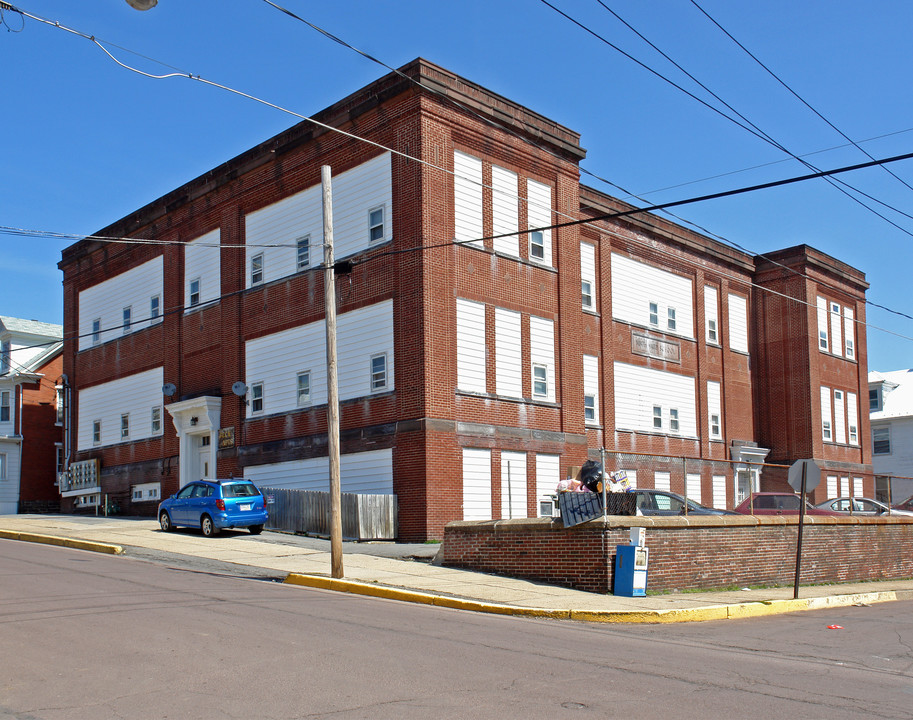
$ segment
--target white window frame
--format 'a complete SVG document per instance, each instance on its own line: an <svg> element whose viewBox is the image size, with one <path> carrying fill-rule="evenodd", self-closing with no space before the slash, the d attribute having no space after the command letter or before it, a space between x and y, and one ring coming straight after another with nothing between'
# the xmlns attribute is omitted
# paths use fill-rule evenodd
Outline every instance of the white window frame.
<svg viewBox="0 0 913 720"><path fill-rule="evenodd" d="M92 322L92 345L96 345L101 343L101 325L102 321L101 318L95 318Z"/></svg>
<svg viewBox="0 0 913 720"><path fill-rule="evenodd" d="M653 419L653 429L658 430L663 430L663 420L662 407L658 405L653 405L652 413Z"/></svg>
<svg viewBox="0 0 913 720"><path fill-rule="evenodd" d="M122 309L122 330L124 335L129 334L133 331L131 329L132 323L132 305L128 305Z"/></svg>
<svg viewBox="0 0 913 720"><path fill-rule="evenodd" d="M189 290L188 295L189 303L189 307L195 307L201 305L202 289L202 281L200 276L189 280ZM196 290L193 289L196 284Z"/></svg>
<svg viewBox="0 0 913 720"><path fill-rule="evenodd" d="M720 345L719 330L718 292L714 286L705 286L704 291L704 303L705 321L706 331L705 336L707 344Z"/></svg>
<svg viewBox="0 0 913 720"><path fill-rule="evenodd" d="M892 454L892 445L891 430L890 426L872 427L872 441L873 455L888 455ZM879 452L876 448L878 442L887 442L887 450ZM883 436L880 440L875 436L883 434Z"/></svg>
<svg viewBox="0 0 913 720"><path fill-rule="evenodd" d="M823 386L820 388L821 404L822 428L822 438L824 442L833 442L832 406L831 395L831 388Z"/></svg>
<svg viewBox="0 0 913 720"><path fill-rule="evenodd" d="M8 454L4 453L0 453L0 481L5 481L7 478Z"/></svg>
<svg viewBox="0 0 913 720"><path fill-rule="evenodd" d="M535 262L542 263L546 261L545 254L545 237L543 231L539 230L534 230L529 233L529 259Z"/></svg>
<svg viewBox="0 0 913 720"><path fill-rule="evenodd" d="M265 409L265 392L264 383L262 382L257 382L251 383L250 388L251 398L250 402L251 411L251 415L260 415L264 413Z"/></svg>
<svg viewBox="0 0 913 720"><path fill-rule="evenodd" d="M658 310L659 304L656 302L649 302L648 311L649 311L648 320L650 326L658 328L659 326L658 314Z"/></svg>
<svg viewBox="0 0 913 720"><path fill-rule="evenodd" d="M130 437L130 426L129 413L123 413L120 417L120 440L128 440Z"/></svg>
<svg viewBox="0 0 913 720"><path fill-rule="evenodd" d="M829 325L828 304L826 299L817 295L816 302L816 309L818 333L818 345L819 351L825 352L829 352Z"/></svg>
<svg viewBox="0 0 913 720"><path fill-rule="evenodd" d="M676 434L680 432L680 423L679 410L676 408L669 408L669 432L672 433L676 433Z"/></svg>
<svg viewBox="0 0 913 720"><path fill-rule="evenodd" d="M583 355L584 420L587 425L599 425L598 401L599 395L599 356Z"/></svg>
<svg viewBox="0 0 913 720"><path fill-rule="evenodd" d="M534 398L545 398L549 397L548 369L548 365L543 363L532 363L532 394Z"/></svg>
<svg viewBox="0 0 913 720"><path fill-rule="evenodd" d="M588 310L594 309L594 299L592 289L592 283L586 279L582 279L581 284L581 296L583 309Z"/></svg>
<svg viewBox="0 0 913 720"><path fill-rule="evenodd" d="M92 421L92 442L94 446L101 445L102 429L102 423L101 419L96 419Z"/></svg>
<svg viewBox="0 0 913 720"><path fill-rule="evenodd" d="M0 391L0 422L12 422L12 398L11 391L5 390L7 391Z"/></svg>
<svg viewBox="0 0 913 720"><path fill-rule="evenodd" d="M161 309L161 296L157 294L150 297L150 322L154 323L162 317Z"/></svg>
<svg viewBox="0 0 913 720"><path fill-rule="evenodd" d="M11 368L11 340L5 340L0 343L0 375L8 373Z"/></svg>
<svg viewBox="0 0 913 720"><path fill-rule="evenodd" d="M852 309L848 307L843 307L844 321L844 354L847 359L856 360L855 347L855 328L854 313Z"/></svg>
<svg viewBox="0 0 913 720"><path fill-rule="evenodd" d="M596 413L596 396L592 394L584 394L584 419L587 424L594 424L598 422L598 419Z"/></svg>
<svg viewBox="0 0 913 720"><path fill-rule="evenodd" d="M667 308L667 328L669 331L676 332L677 331L676 308L671 306Z"/></svg>
<svg viewBox="0 0 913 720"><path fill-rule="evenodd" d="M298 271L300 271L310 267L310 234L296 239L296 267Z"/></svg>
<svg viewBox="0 0 913 720"><path fill-rule="evenodd" d="M151 424L151 434L154 436L163 435L162 406L153 406L151 409L151 416L150 420Z"/></svg>
<svg viewBox="0 0 913 720"><path fill-rule="evenodd" d="M252 287L263 284L265 279L265 272L264 253L261 252L251 257L250 276L250 283Z"/></svg>
<svg viewBox="0 0 913 720"><path fill-rule="evenodd" d="M372 393L385 391L388 387L387 366L387 353L380 353L371 356L369 365L370 377L370 388ZM375 365L376 361L381 361L382 365L382 369L378 370Z"/></svg>
<svg viewBox="0 0 913 720"><path fill-rule="evenodd" d="M310 383L311 373L310 369L309 370L301 371L296 374L296 402L298 407L306 406L311 403L311 381ZM306 391L304 394L302 391L302 379L305 379Z"/></svg>
<svg viewBox="0 0 913 720"><path fill-rule="evenodd" d="M368 238L370 244L382 242L386 239L386 217L385 206L381 205L368 210ZM377 223L374 218L375 213L380 213L380 219ZM379 228L379 236L374 232Z"/></svg>
<svg viewBox="0 0 913 720"><path fill-rule="evenodd" d="M589 311L595 311L596 307L596 298L595 294L596 282L596 247L592 243L584 242L580 242L580 256L582 308Z"/></svg>
<svg viewBox="0 0 913 720"><path fill-rule="evenodd" d="M858 432L858 404L857 395L854 393L846 392L846 398L848 439L849 444L857 447L859 443Z"/></svg>

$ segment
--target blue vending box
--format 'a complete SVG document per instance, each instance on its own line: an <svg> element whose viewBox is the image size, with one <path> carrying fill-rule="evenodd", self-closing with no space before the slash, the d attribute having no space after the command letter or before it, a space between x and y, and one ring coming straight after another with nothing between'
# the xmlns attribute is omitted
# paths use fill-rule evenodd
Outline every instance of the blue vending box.
<svg viewBox="0 0 913 720"><path fill-rule="evenodd" d="M617 549L613 590L614 595L633 597L638 596L645 596L646 590L648 563L648 548L640 545L620 545L615 548Z"/></svg>

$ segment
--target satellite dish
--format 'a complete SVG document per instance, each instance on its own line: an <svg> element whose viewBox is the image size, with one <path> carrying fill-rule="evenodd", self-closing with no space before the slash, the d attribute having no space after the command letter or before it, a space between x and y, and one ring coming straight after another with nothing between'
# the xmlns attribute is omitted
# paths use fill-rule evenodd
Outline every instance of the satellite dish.
<svg viewBox="0 0 913 720"><path fill-rule="evenodd" d="M157 0L126 0L129 5L133 8L137 10L144 11L149 10L157 4Z"/></svg>
<svg viewBox="0 0 913 720"><path fill-rule="evenodd" d="M236 396L242 397L247 394L247 388L246 384L242 381L236 381L232 386L232 391Z"/></svg>
<svg viewBox="0 0 913 720"><path fill-rule="evenodd" d="M168 383L162 386L162 391L163 395L170 397L176 393L176 385L172 383Z"/></svg>

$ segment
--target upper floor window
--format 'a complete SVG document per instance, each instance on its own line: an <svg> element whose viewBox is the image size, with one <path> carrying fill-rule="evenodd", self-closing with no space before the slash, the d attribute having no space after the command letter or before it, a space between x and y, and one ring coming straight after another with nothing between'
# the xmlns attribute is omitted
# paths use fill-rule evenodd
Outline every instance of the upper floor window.
<svg viewBox="0 0 913 720"><path fill-rule="evenodd" d="M548 369L546 365L540 364L533 364L533 397L548 397Z"/></svg>
<svg viewBox="0 0 913 720"><path fill-rule="evenodd" d="M132 306L128 306L123 309L122 316L123 334L127 334L131 332L132 314Z"/></svg>
<svg viewBox="0 0 913 720"><path fill-rule="evenodd" d="M375 242L385 239L385 217L384 206L370 210L369 215L369 242Z"/></svg>
<svg viewBox="0 0 913 720"><path fill-rule="evenodd" d="M5 374L9 372L11 367L11 340L5 340L0 343L0 374Z"/></svg>
<svg viewBox="0 0 913 720"><path fill-rule="evenodd" d="M97 318L92 321L92 345L99 344L101 341L101 318Z"/></svg>
<svg viewBox="0 0 913 720"><path fill-rule="evenodd" d="M251 397L251 411L253 414L262 413L264 409L264 387L262 382L258 383L252 383L250 387Z"/></svg>
<svg viewBox="0 0 913 720"><path fill-rule="evenodd" d="M129 414L122 414L121 417L120 431L120 435L121 439L128 439L130 434L129 423Z"/></svg>
<svg viewBox="0 0 913 720"><path fill-rule="evenodd" d="M11 395L10 391L2 391L0 394L0 422L9 422L11 418Z"/></svg>
<svg viewBox="0 0 913 720"><path fill-rule="evenodd" d="M297 269L300 270L307 268L310 264L310 240L309 236L304 236L306 237L299 238L296 243L297 247L296 262Z"/></svg>
<svg viewBox="0 0 913 720"><path fill-rule="evenodd" d="M592 286L588 280L582 280L582 306L586 309L592 309L594 302L593 303Z"/></svg>
<svg viewBox="0 0 913 720"><path fill-rule="evenodd" d="M92 427L92 441L94 445L99 445L101 442L101 432L102 428L100 419L95 419L97 420L93 420Z"/></svg>
<svg viewBox="0 0 913 720"><path fill-rule="evenodd" d="M596 418L596 399L594 395L590 394L586 394L584 397L584 416L586 421L594 421Z"/></svg>
<svg viewBox="0 0 913 720"><path fill-rule="evenodd" d="M879 391L876 387L875 389L869 389L869 406L871 411L880 411L880 395Z"/></svg>
<svg viewBox="0 0 913 720"><path fill-rule="evenodd" d="M310 403L311 396L310 389L310 371L297 373L297 404L300 406Z"/></svg>
<svg viewBox="0 0 913 720"><path fill-rule="evenodd" d="M4 453L0 453L0 481L7 480L7 455Z"/></svg>
<svg viewBox="0 0 913 720"><path fill-rule="evenodd" d="M652 326L658 327L659 323L658 316L658 304L654 302L649 302L649 324Z"/></svg>
<svg viewBox="0 0 913 720"><path fill-rule="evenodd" d="M160 295L155 295L150 298L150 320L154 322L155 320L159 318L161 314L160 301Z"/></svg>
<svg viewBox="0 0 913 720"><path fill-rule="evenodd" d="M201 298L201 278L195 278L190 281L189 288L189 303L191 307L200 304Z"/></svg>
<svg viewBox="0 0 913 720"><path fill-rule="evenodd" d="M55 396L56 404L56 424L61 425L64 419L64 396L62 387L56 387L56 398Z"/></svg>
<svg viewBox="0 0 913 720"><path fill-rule="evenodd" d="M251 286L263 283L264 279L264 257L262 253L260 253L251 257Z"/></svg>
<svg viewBox="0 0 913 720"><path fill-rule="evenodd" d="M662 414L662 410L661 406L653 406L653 429L662 429L663 425Z"/></svg>
<svg viewBox="0 0 913 720"><path fill-rule="evenodd" d="M670 432L679 432L680 427L679 418L679 413L678 409L672 408L669 411L669 424Z"/></svg>
<svg viewBox="0 0 913 720"><path fill-rule="evenodd" d="M667 310L667 328L671 331L676 331L676 309L673 307L668 307Z"/></svg>
<svg viewBox="0 0 913 720"><path fill-rule="evenodd" d="M151 409L151 430L153 435L158 435L162 433L162 410L161 406L156 406Z"/></svg>
<svg viewBox="0 0 913 720"><path fill-rule="evenodd" d="M529 237L530 244L529 253L530 259L538 261L541 261L545 259L545 239L542 231L537 230L530 232Z"/></svg>
<svg viewBox="0 0 913 720"><path fill-rule="evenodd" d="M371 392L387 389L387 357L385 353L376 355L371 358Z"/></svg>
<svg viewBox="0 0 913 720"><path fill-rule="evenodd" d="M873 454L891 454L891 447L890 428L887 427L872 428L873 446Z"/></svg>

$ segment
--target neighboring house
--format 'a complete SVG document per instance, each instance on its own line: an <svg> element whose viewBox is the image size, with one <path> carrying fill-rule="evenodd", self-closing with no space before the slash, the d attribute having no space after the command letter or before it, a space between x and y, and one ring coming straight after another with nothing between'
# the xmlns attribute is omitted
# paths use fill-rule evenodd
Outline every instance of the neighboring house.
<svg viewBox="0 0 913 720"><path fill-rule="evenodd" d="M0 514L59 511L60 497L55 481L63 463L62 405L57 384L62 372L62 326L30 320L0 316Z"/></svg>
<svg viewBox="0 0 913 720"><path fill-rule="evenodd" d="M327 490L327 413L321 165L331 167L335 258L344 260L336 283L342 491L397 494L401 540L441 537L447 521L536 516L540 497L604 446L639 486L685 492L695 500L731 508L751 490L786 488L786 470L756 464L814 458L829 476L846 475L861 489L872 487L867 415L860 416L858 399L865 379L865 278L861 272L810 247L799 246L756 257L628 205L578 181L584 152L577 133L421 58L316 114L318 122L361 135L391 152L304 121L98 232L100 236L151 239L161 244L112 244L88 238L62 252L66 336L64 371L72 386L73 460L63 509L91 506L107 494L128 514L153 514L158 500L200 476L245 475L266 486Z"/></svg>
<svg viewBox="0 0 913 720"><path fill-rule="evenodd" d="M881 373L876 371L869 372L869 407L873 450L872 461L877 480L876 493L885 501L899 502L913 495L913 369Z"/></svg>

